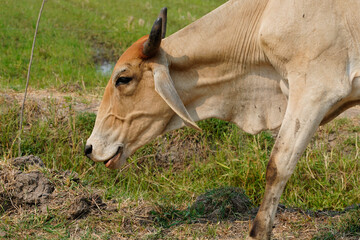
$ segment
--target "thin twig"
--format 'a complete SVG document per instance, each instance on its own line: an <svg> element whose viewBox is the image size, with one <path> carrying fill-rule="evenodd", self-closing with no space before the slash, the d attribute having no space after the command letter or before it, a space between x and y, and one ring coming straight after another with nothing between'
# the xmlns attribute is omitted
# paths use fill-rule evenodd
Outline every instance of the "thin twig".
<svg viewBox="0 0 360 240"><path fill-rule="evenodd" d="M44 5L46 0L43 0L39 13L36 25L32 47L30 59L28 68L26 85L25 90L23 101L20 114L20 124L19 129L18 148L18 152L19 158L21 155L21 141L22 129L23 121L24 109L27 93L27 91L29 83L31 67L33 58L33 54L35 45L38 28L40 20Z"/></svg>

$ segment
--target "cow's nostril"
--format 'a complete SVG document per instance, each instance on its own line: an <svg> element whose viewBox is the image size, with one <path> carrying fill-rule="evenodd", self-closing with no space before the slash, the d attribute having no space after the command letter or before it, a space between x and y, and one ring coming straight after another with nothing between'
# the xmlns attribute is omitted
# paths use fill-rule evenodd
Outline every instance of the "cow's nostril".
<svg viewBox="0 0 360 240"><path fill-rule="evenodd" d="M86 156L90 155L92 152L92 145L86 145L85 148L84 152Z"/></svg>

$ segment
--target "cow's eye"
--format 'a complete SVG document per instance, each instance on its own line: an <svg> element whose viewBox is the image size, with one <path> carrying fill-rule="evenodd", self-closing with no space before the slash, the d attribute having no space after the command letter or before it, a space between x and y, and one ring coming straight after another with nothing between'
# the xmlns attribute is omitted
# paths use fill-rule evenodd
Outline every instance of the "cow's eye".
<svg viewBox="0 0 360 240"><path fill-rule="evenodd" d="M118 78L117 79L115 85L117 87L121 85L124 85L129 83L132 79L131 77L120 77Z"/></svg>

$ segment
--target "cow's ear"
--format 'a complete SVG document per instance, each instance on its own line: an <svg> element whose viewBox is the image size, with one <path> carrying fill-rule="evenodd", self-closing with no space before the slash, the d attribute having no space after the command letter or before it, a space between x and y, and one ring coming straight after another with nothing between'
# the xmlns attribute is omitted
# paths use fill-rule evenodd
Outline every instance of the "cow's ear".
<svg viewBox="0 0 360 240"><path fill-rule="evenodd" d="M155 90L164 100L171 108L184 122L188 126L193 128L197 130L201 130L194 121L191 117L179 96L175 88L167 67L163 65L159 65L153 70L155 85Z"/></svg>

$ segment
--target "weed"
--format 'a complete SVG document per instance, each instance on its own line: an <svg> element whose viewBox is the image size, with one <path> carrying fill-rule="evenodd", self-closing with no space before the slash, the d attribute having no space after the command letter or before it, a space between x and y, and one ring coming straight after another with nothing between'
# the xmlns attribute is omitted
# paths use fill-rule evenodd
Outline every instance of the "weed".
<svg viewBox="0 0 360 240"><path fill-rule="evenodd" d="M211 219L216 220L234 217L236 218L241 216L246 215L253 206L251 202L245 194L243 190L237 188L231 187L224 187L210 190L206 192L202 195L198 197L196 201L190 209L191 211L196 213L202 217L207 217Z"/></svg>

